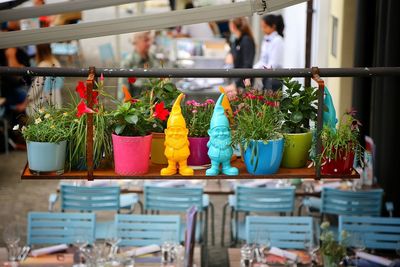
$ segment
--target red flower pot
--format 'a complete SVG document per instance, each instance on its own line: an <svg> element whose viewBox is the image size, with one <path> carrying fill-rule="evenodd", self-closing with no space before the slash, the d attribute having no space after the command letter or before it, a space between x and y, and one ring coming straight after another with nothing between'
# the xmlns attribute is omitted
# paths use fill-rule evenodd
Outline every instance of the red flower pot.
<svg viewBox="0 0 400 267"><path fill-rule="evenodd" d="M352 150L346 154L341 150L339 150L337 154L337 158L335 159L328 159L324 157L322 160L321 173L323 175L349 175L352 173L355 154ZM332 150L335 155L336 150L337 149L332 149Z"/></svg>
<svg viewBox="0 0 400 267"><path fill-rule="evenodd" d="M193 166L198 166L205 165L210 163L210 159L208 155L208 151L207 142L209 141L209 137L188 137L189 142L190 154L190 155L187 161L187 164Z"/></svg>

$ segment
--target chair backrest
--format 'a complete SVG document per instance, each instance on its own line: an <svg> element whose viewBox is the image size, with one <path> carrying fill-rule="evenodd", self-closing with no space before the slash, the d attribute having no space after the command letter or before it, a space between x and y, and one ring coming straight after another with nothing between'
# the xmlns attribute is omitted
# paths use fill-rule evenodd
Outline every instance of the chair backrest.
<svg viewBox="0 0 400 267"><path fill-rule="evenodd" d="M79 186L67 185L60 185L61 211L69 210L86 211L111 210L118 211L120 207L120 186L108 186L104 187L100 186L96 187Z"/></svg>
<svg viewBox="0 0 400 267"><path fill-rule="evenodd" d="M321 212L327 214L343 215L356 216L380 216L381 210L383 191L382 189L377 189L365 191L348 191L331 188L323 188L322 195L322 201Z"/></svg>
<svg viewBox="0 0 400 267"><path fill-rule="evenodd" d="M95 239L95 233L96 215L93 213L59 213L37 212L28 212L27 233L27 245L38 244L70 244L74 243L77 237L83 237L78 235L84 234L87 239L91 243L93 243Z"/></svg>
<svg viewBox="0 0 400 267"><path fill-rule="evenodd" d="M271 216L246 216L246 242L249 244L259 241L265 241L261 240L264 235L261 233L268 233L271 242L271 246L275 246L281 248L305 249L305 240L312 242L313 238L313 222L311 217L293 217Z"/></svg>
<svg viewBox="0 0 400 267"><path fill-rule="evenodd" d="M203 210L202 204L203 204L203 187L163 187L152 185L144 185L144 209L147 210L173 211L186 212L191 206L196 206L199 211Z"/></svg>
<svg viewBox="0 0 400 267"><path fill-rule="evenodd" d="M364 244L366 248L373 249L380 249L395 250L398 245L398 242L400 242L400 218L367 217L359 216L355 217L349 216L339 216L339 234L343 230L347 232L349 236L347 241L350 246L354 246L354 240L350 237L355 233L361 237ZM338 238L342 239L341 234Z"/></svg>
<svg viewBox="0 0 400 267"><path fill-rule="evenodd" d="M275 188L266 188L248 187L240 185L237 185L235 192L236 196L236 204L235 208L237 211L260 212L292 212L294 208L295 198L295 187Z"/></svg>
<svg viewBox="0 0 400 267"><path fill-rule="evenodd" d="M101 62L103 66L112 65L110 66L114 65L115 61L115 58L113 49L111 43L106 43L99 46L99 53Z"/></svg>
<svg viewBox="0 0 400 267"><path fill-rule="evenodd" d="M117 230L117 236L121 239L120 246L143 246L155 244L160 245L165 241L171 241L179 243L181 219L179 215L141 215L119 214L115 214L115 226Z"/></svg>

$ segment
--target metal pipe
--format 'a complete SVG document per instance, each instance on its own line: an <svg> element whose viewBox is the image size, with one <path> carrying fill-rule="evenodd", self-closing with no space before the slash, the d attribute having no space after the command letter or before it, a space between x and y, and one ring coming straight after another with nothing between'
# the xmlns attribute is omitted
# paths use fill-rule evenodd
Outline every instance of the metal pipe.
<svg viewBox="0 0 400 267"><path fill-rule="evenodd" d="M194 69L133 69L111 68L96 68L96 76L100 76L101 72L106 77L165 77L176 78L191 77L195 78L206 77L222 77L226 78L237 77L247 78L260 77L312 77L312 68L281 69ZM70 77L87 77L89 73L89 68L50 68L28 67L21 68L11 67L0 67L0 76L5 75L51 76ZM373 68L319 68L319 77L364 77L387 76L400 76L400 67L377 67Z"/></svg>
<svg viewBox="0 0 400 267"><path fill-rule="evenodd" d="M81 1L65 2L57 3L42 5L43 6L24 7L16 9L11 9L0 11L0 22L5 21L10 21L23 19L30 18L36 18L41 16L45 16L70 12L74 12L92 9L105 7L126 4L134 2L141 2L146 0L112 0L114 1L106 0L79 0Z"/></svg>

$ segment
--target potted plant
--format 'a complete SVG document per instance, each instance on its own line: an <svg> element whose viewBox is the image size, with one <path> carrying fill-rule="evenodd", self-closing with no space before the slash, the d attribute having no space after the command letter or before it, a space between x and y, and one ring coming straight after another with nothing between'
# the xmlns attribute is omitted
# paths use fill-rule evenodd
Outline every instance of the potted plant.
<svg viewBox="0 0 400 267"><path fill-rule="evenodd" d="M168 162L164 154L164 149L165 135L164 131L167 127L166 122L168 118L169 113L171 110L174 102L180 93L174 84L169 79L165 78L151 78L145 86L150 90L144 90L142 94L141 99L145 101L149 101L150 96L150 92L152 92L152 103L158 104L155 107L155 113L161 113L166 116L162 116L156 117L152 130L151 157L151 162L158 164L167 164ZM168 113L164 111L167 109Z"/></svg>
<svg viewBox="0 0 400 267"><path fill-rule="evenodd" d="M284 122L282 126L282 130L285 138L285 146L281 166L287 168L300 168L306 166L309 156L309 152L312 142L312 134L309 122L315 120L317 116L317 108L316 104L317 100L317 89L312 87L303 87L298 81L287 78L283 80L283 84L286 88L284 91L280 108L284 116Z"/></svg>
<svg viewBox="0 0 400 267"><path fill-rule="evenodd" d="M29 169L32 173L37 174L48 172L56 172L58 175L64 173L65 158L66 154L67 141L71 134L71 129L63 116L62 112L50 103L41 103L35 107L31 116L27 118L25 126L21 127L18 125L14 126L13 130L20 130L27 144L27 152Z"/></svg>
<svg viewBox="0 0 400 267"><path fill-rule="evenodd" d="M203 103L199 103L194 100L190 100L186 102L182 109L182 113L185 119L187 127L189 131L188 136L189 143L190 155L187 161L188 165L197 166L205 165L210 163L210 159L207 154L208 150L207 143L209 139L208 131L215 104L214 100L208 99Z"/></svg>
<svg viewBox="0 0 400 267"><path fill-rule="evenodd" d="M112 138L114 157L115 173L122 175L132 175L148 173L152 134L153 129L156 125L156 118L161 119L166 119L166 115L169 110L157 108L157 104L152 105L153 101L153 91L150 90L149 98L145 98L141 100L135 99L129 99L125 93L125 98L123 102L118 104L118 107L111 113L112 117L112 130L113 128Z"/></svg>
<svg viewBox="0 0 400 267"><path fill-rule="evenodd" d="M332 231L329 230L330 224L326 221L321 224L321 232L320 237L321 245L320 249L323 257L323 267L335 267L339 266L340 261L346 256L346 250L347 248L346 243L348 235L346 231L341 231L341 241L339 242Z"/></svg>
<svg viewBox="0 0 400 267"><path fill-rule="evenodd" d="M318 158L318 161L321 165L321 174L326 175L348 175L352 173L354 160L356 158L362 162L363 148L359 142L360 132L359 128L361 124L355 117L355 110L351 110L345 113L344 113L336 128L332 128L327 125L324 125L320 137L322 140L322 145L323 149L321 154Z"/></svg>
<svg viewBox="0 0 400 267"><path fill-rule="evenodd" d="M112 97L104 92L104 79L102 75L100 78L100 82L95 84L97 89L92 92L93 102L93 108L90 110L87 106L87 89L84 82L79 81L76 87L76 91L79 97L78 98L71 95L71 104L64 111L65 118L69 121L71 129L71 135L68 147L68 165L69 169L82 170L86 170L86 149L87 127L87 117L84 113L93 113L93 131L94 135L93 150L93 166L96 168L103 167L105 160L111 161L112 154L111 135L111 130L109 127L109 114L101 100L100 96L105 97Z"/></svg>
<svg viewBox="0 0 400 267"><path fill-rule="evenodd" d="M235 126L233 133L233 143L242 145L244 153L244 160L248 173L259 175L266 174L273 174L277 172L281 163L283 151L284 140L281 131L283 120L283 115L279 108L279 103L281 96L281 92L276 92L268 91L265 93L258 93L254 91L250 91L235 99L232 104L236 106L234 114Z"/></svg>

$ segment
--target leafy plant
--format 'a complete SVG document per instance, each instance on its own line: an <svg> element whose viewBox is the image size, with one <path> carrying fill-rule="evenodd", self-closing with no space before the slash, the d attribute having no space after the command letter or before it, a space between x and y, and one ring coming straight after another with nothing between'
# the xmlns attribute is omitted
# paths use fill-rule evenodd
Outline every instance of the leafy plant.
<svg viewBox="0 0 400 267"><path fill-rule="evenodd" d="M284 122L282 126L283 132L288 133L303 133L309 131L309 120L315 120L317 116L317 108L316 103L318 98L317 93L317 89L313 87L304 87L297 81L290 78L283 79L283 83L286 88L281 103L281 110L284 115Z"/></svg>
<svg viewBox="0 0 400 267"><path fill-rule="evenodd" d="M182 113L185 119L187 127L189 131L188 137L207 137L210 126L211 119L213 112L215 104L214 100L208 99L203 103L199 103L193 100L187 101L182 108Z"/></svg>
<svg viewBox="0 0 400 267"><path fill-rule="evenodd" d="M360 133L360 128L361 124L355 117L356 113L353 109L343 114L343 115L337 126L337 129L333 129L325 125L321 133L321 137L323 149L319 159L318 157L319 162L326 160L331 159L335 160L347 154L352 151L354 151L357 159L361 161L362 158L363 148L359 141Z"/></svg>
<svg viewBox="0 0 400 267"><path fill-rule="evenodd" d="M174 102L180 93L180 91L176 88L175 84L171 82L169 78L150 78L144 87L151 88L148 90L143 91L140 100L152 104L156 103L160 104L163 103L162 109L167 109L165 110L171 111ZM163 119L164 117L160 118L156 117L152 130L154 132L164 132L167 126L167 118Z"/></svg>
<svg viewBox="0 0 400 267"><path fill-rule="evenodd" d="M242 145L245 151L252 141L261 141L266 144L269 140L278 139L282 137L281 129L283 121L283 115L279 108L279 102L281 98L281 92L268 91L264 93L259 93L255 91L251 91L243 94L232 101L232 105L234 110L234 120L235 124L232 139L234 144ZM253 165L255 159L255 170L257 169L258 161L258 155L257 146L251 146L250 148L252 152L251 161Z"/></svg>
<svg viewBox="0 0 400 267"><path fill-rule="evenodd" d="M20 130L25 140L35 142L45 142L58 143L62 141L68 140L71 135L71 128L68 123L65 119L61 111L54 106L49 104L41 104L39 107L35 108L32 116L28 117L26 121L25 126L20 127L19 125L14 126L13 130Z"/></svg>
<svg viewBox="0 0 400 267"><path fill-rule="evenodd" d="M68 160L68 165L70 169L79 169L86 168L86 151L87 129L87 118L86 113L93 113L93 132L94 136L93 149L93 164L95 167L99 167L104 159L110 159L112 154L111 131L109 125L110 117L109 113L105 108L101 101L103 97L110 97L104 90L103 84L105 84L102 77L97 85L97 89L93 91L93 109L88 108L86 104L87 92L87 88L83 82L79 82L76 88L79 98L71 95L71 103L64 111L63 115L70 125L72 134L68 146L67 158Z"/></svg>
<svg viewBox="0 0 400 267"><path fill-rule="evenodd" d="M341 242L337 241L333 232L329 230L330 224L326 221L322 223L320 227L322 231L320 235L321 247L321 251L323 255L328 256L329 256L333 261L338 263L345 255L346 257L346 250L347 248L346 243L348 236L347 231L343 231L339 234L341 234Z"/></svg>

